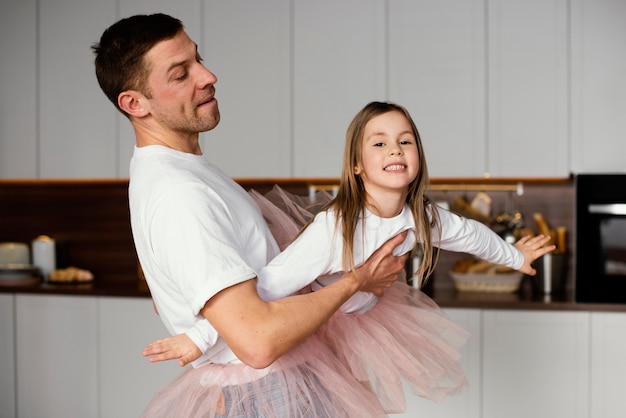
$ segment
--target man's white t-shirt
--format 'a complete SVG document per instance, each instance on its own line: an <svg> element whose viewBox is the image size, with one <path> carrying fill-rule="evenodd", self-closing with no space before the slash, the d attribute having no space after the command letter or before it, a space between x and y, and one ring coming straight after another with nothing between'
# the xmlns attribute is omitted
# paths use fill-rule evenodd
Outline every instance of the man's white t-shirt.
<svg viewBox="0 0 626 418"><path fill-rule="evenodd" d="M198 313L208 300L223 289L255 277L260 269L280 251L256 205L246 191L202 156L180 152L161 146L135 147L130 169L129 197L132 231L139 259L159 314L168 331L172 334L187 333L204 354L192 364L196 366L207 361L225 364L239 361L218 335L216 330Z"/></svg>

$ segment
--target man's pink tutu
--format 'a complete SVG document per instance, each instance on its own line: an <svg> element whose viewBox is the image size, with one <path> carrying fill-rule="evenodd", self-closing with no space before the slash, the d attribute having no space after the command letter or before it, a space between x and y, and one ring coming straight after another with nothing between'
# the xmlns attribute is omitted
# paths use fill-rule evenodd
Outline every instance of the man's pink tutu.
<svg viewBox="0 0 626 418"><path fill-rule="evenodd" d="M294 418L332 418L383 417L385 413L380 405L367 389L357 382L350 373L318 336L314 335L282 357L266 369L254 369L243 364L226 365L208 364L195 368L190 367L154 397L141 417L147 418L221 418L225 417Z"/></svg>

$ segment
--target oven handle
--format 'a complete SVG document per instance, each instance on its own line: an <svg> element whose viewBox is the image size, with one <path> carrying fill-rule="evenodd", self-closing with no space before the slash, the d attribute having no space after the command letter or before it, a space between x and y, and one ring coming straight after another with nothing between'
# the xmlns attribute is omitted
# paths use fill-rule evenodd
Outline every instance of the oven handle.
<svg viewBox="0 0 626 418"><path fill-rule="evenodd" d="M589 204L588 209L589 213L597 214L618 215L626 215L626 204Z"/></svg>

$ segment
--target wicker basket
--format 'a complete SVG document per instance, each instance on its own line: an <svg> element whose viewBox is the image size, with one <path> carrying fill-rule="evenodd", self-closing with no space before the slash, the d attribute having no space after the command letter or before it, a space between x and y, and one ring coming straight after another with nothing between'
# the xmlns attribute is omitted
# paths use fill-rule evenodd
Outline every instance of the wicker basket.
<svg viewBox="0 0 626 418"><path fill-rule="evenodd" d="M510 273L492 274L468 273L449 272L452 278L456 289L460 292L478 292L501 293L513 293L518 291L523 277L523 273L515 271Z"/></svg>

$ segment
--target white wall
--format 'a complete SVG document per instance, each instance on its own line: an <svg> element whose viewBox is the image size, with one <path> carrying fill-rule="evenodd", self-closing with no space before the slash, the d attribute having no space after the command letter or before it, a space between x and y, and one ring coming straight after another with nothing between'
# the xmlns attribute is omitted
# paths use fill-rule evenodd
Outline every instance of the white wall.
<svg viewBox="0 0 626 418"><path fill-rule="evenodd" d="M106 27L120 18L137 13L167 12L182 19L190 36L198 42L207 66L218 75L217 93L223 119L215 131L203 135L203 148L208 157L233 177L338 177L345 131L352 116L369 100L393 100L408 107L421 130L431 173L435 177L479 177L487 173L495 177L563 177L572 172L626 171L626 117L626 54L621 53L626 40L626 2L619 0L558 0L521 2L509 0L448 0L437 2L422 0L352 0L311 2L304 0L231 1L199 0L184 2L133 0L14 0L0 3L0 178L97 178L126 177L134 140L130 123L116 112L97 87L90 48Z"/></svg>

